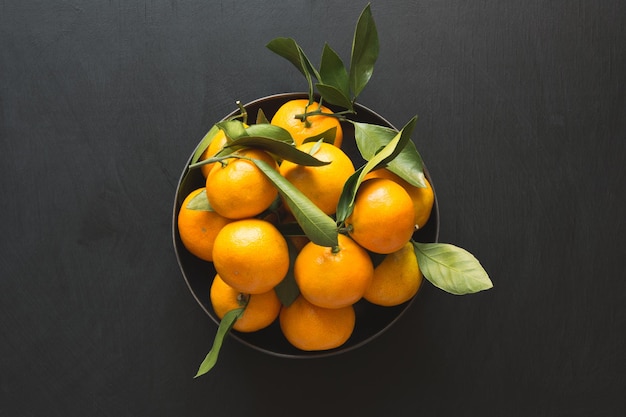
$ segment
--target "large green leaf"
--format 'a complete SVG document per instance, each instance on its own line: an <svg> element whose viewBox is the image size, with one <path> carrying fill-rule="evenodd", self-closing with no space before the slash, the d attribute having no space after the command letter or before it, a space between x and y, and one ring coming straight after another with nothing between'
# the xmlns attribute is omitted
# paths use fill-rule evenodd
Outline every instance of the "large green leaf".
<svg viewBox="0 0 626 417"><path fill-rule="evenodd" d="M319 73L321 77L321 82L316 85L318 90L325 101L353 111L352 101L350 97L350 86L348 73L343 62L336 52L327 44L325 44L322 55Z"/></svg>
<svg viewBox="0 0 626 417"><path fill-rule="evenodd" d="M307 74L312 76L319 80L320 80L320 76L304 53L302 49L293 38L278 37L270 41L266 46L268 49L291 62L303 75L307 76Z"/></svg>
<svg viewBox="0 0 626 417"><path fill-rule="evenodd" d="M350 67L350 84L354 98L358 96L369 81L372 75L375 63L378 57L379 51L379 41L376 26L371 11L369 3L362 12L358 20L353 39Z"/></svg>
<svg viewBox="0 0 626 417"><path fill-rule="evenodd" d="M246 132L248 136L253 136L264 137L285 142L292 144L295 143L290 133L285 129L279 126L268 124L253 124L246 128Z"/></svg>
<svg viewBox="0 0 626 417"><path fill-rule="evenodd" d="M208 147L220 129L217 125L213 125L209 131L204 135L193 154L189 166L189 170L185 174L181 181L180 188L182 189L186 188L192 177L191 173L191 169L198 167L200 165L197 164L202 154Z"/></svg>
<svg viewBox="0 0 626 417"><path fill-rule="evenodd" d="M234 324L241 316L246 308L236 308L238 309L231 310L226 313L220 322L212 347L201 364L194 378L201 376L209 372L213 368L217 361L224 339L231 329Z"/></svg>
<svg viewBox="0 0 626 417"><path fill-rule="evenodd" d="M207 149L213 139L220 129L217 125L213 125L209 131L205 135L201 140L194 153L190 162L191 165L198 161L203 152Z"/></svg>
<svg viewBox="0 0 626 417"><path fill-rule="evenodd" d="M298 149L294 146L286 142L265 137L251 136L247 137L241 137L235 140L224 148L237 147L237 148L246 147L252 147L262 149L271 153L283 160L288 160L297 164L307 166L320 166L327 165L331 162L326 161L322 161L309 154Z"/></svg>
<svg viewBox="0 0 626 417"><path fill-rule="evenodd" d="M321 77L304 52L294 39L281 37L274 39L267 44L267 48L291 62L305 77L307 79L309 94L308 94L310 103L313 98L313 77L319 81Z"/></svg>
<svg viewBox="0 0 626 417"><path fill-rule="evenodd" d="M387 169L393 172L411 184L418 187L426 187L423 164L423 161L414 143L410 140L397 156L387 165ZM391 141L397 133L394 129L378 125L372 124L355 122L355 138L358 149L365 160L371 159L379 149Z"/></svg>
<svg viewBox="0 0 626 417"><path fill-rule="evenodd" d="M410 140L410 137L416 121L416 117L413 117L400 131L395 134L397 135L381 149L362 167L355 171L348 179L345 184L338 204L336 216L339 223L343 222L352 212L355 198L359 187L365 175L376 168L387 165L397 156Z"/></svg>
<svg viewBox="0 0 626 417"><path fill-rule="evenodd" d="M323 212L300 191L268 164L263 160L251 159L273 183L277 187L279 192L286 202L297 221L309 239L320 246L333 247L338 245L338 231L334 220Z"/></svg>
<svg viewBox="0 0 626 417"><path fill-rule="evenodd" d="M428 281L440 289L455 295L461 295L474 293L492 288L493 285L487 273L476 258L466 250L450 244L442 243L421 243L413 242L420 270Z"/></svg>

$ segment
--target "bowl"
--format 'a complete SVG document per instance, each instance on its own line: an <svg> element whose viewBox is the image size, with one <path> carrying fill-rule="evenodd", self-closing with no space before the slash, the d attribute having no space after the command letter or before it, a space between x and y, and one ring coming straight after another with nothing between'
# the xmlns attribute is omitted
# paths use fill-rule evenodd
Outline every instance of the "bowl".
<svg viewBox="0 0 626 417"><path fill-rule="evenodd" d="M348 352L366 344L381 335L395 323L405 313L420 294L419 290L412 299L400 305L392 307L380 307L363 300L355 303L356 323L352 336L341 346L331 350L309 352L300 350L290 344L282 334L277 320L269 327L253 333L243 333L232 330L229 336L254 349L275 356L289 358L309 358L324 357ZM199 169L188 170L195 148L191 153L182 171L176 190L172 222L173 243L178 264L184 279L195 300L214 323L219 324L219 319L212 309L209 297L209 291L215 272L213 265L196 257L186 250L181 241L177 228L177 216L184 198L192 191L203 186L205 181ZM285 93L260 98L244 105L250 120L256 120L257 111L261 108L269 120L279 107L289 100L307 98L307 93ZM435 200L431 215L426 225L414 233L413 238L420 242L437 242L439 231L439 210L435 192ZM357 168L365 162L360 155L354 140L354 129L351 123L345 122L341 125L344 132L342 148ZM357 113L350 118L355 121L376 124L396 129L392 124L375 112L358 103L354 105ZM425 166L425 174L435 191L432 179ZM237 110L224 117L224 120L234 116L241 111ZM333 111L342 110L326 104Z"/></svg>

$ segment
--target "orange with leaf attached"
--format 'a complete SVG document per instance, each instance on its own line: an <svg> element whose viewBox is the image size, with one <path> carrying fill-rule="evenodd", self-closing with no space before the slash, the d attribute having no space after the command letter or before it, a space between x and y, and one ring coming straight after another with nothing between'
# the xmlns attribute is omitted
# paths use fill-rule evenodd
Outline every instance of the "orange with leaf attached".
<svg viewBox="0 0 626 417"><path fill-rule="evenodd" d="M316 102L309 103L309 99L294 99L287 102L280 106L272 118L270 123L283 128L289 132L294 140L296 145L301 145L305 139L322 134L332 128L336 129L334 138L332 140L335 146L340 147L343 139L343 132L340 122L336 117L324 115L334 113L330 109ZM312 114L304 116L308 113Z"/></svg>

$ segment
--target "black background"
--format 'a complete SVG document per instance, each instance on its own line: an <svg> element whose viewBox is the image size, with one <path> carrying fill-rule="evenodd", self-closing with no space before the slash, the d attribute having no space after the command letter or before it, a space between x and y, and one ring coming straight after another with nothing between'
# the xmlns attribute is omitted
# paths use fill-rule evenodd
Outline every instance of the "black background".
<svg viewBox="0 0 626 417"><path fill-rule="evenodd" d="M625 25L626 3L619 1L379 1L371 4L382 46L374 77L358 100L400 127L416 114L420 117L413 137L434 179L441 210L440 240L462 246L477 256L494 282L493 290L458 298L425 284L418 301L392 329L368 345L350 353L326 359L294 360L274 358L227 339L217 367L206 377L192 379L217 329L191 297L177 266L171 239L171 218L176 182L191 152L210 126L242 102L281 92L306 90L304 78L289 64L263 47L274 36L294 37L316 64L325 40L347 61L355 22L365 4L341 1L233 1L0 1L1 248L0 253L0 415L4 416L411 415L456 416L626 416L626 312L624 199L626 144Z"/></svg>

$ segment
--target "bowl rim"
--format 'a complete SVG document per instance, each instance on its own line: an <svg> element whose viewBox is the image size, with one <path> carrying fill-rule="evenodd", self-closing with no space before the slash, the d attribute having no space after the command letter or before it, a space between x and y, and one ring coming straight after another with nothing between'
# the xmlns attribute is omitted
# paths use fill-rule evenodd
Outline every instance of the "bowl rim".
<svg viewBox="0 0 626 417"><path fill-rule="evenodd" d="M422 291L423 279L417 292L412 298L401 305L402 309L394 318L377 331L360 341L348 346L343 345L329 350L308 352L303 350L301 354L295 354L276 352L253 343L241 337L235 332L229 332L227 336L233 338L239 342L253 349L275 357L294 359L310 359L334 356L355 350L376 339L390 328L405 315ZM172 213L172 241L177 262L180 271L185 281L186 285L196 302L205 313L219 327L220 321L204 304L192 286L182 264L177 239L177 220L179 205L179 190L189 170L189 166L195 152L200 144L199 140L196 146L189 156L177 182ZM254 107L264 102L276 100L289 100L309 97L307 92L288 92L273 94L258 98L244 104L244 108ZM435 186L424 162L424 173L431 185L434 195L433 210L435 214L435 235L433 240L436 244L439 240L440 226L440 209ZM373 110L359 103L354 103L355 108L368 112L389 127L398 130L391 122ZM238 114L240 110L236 109L218 121L223 121Z"/></svg>

